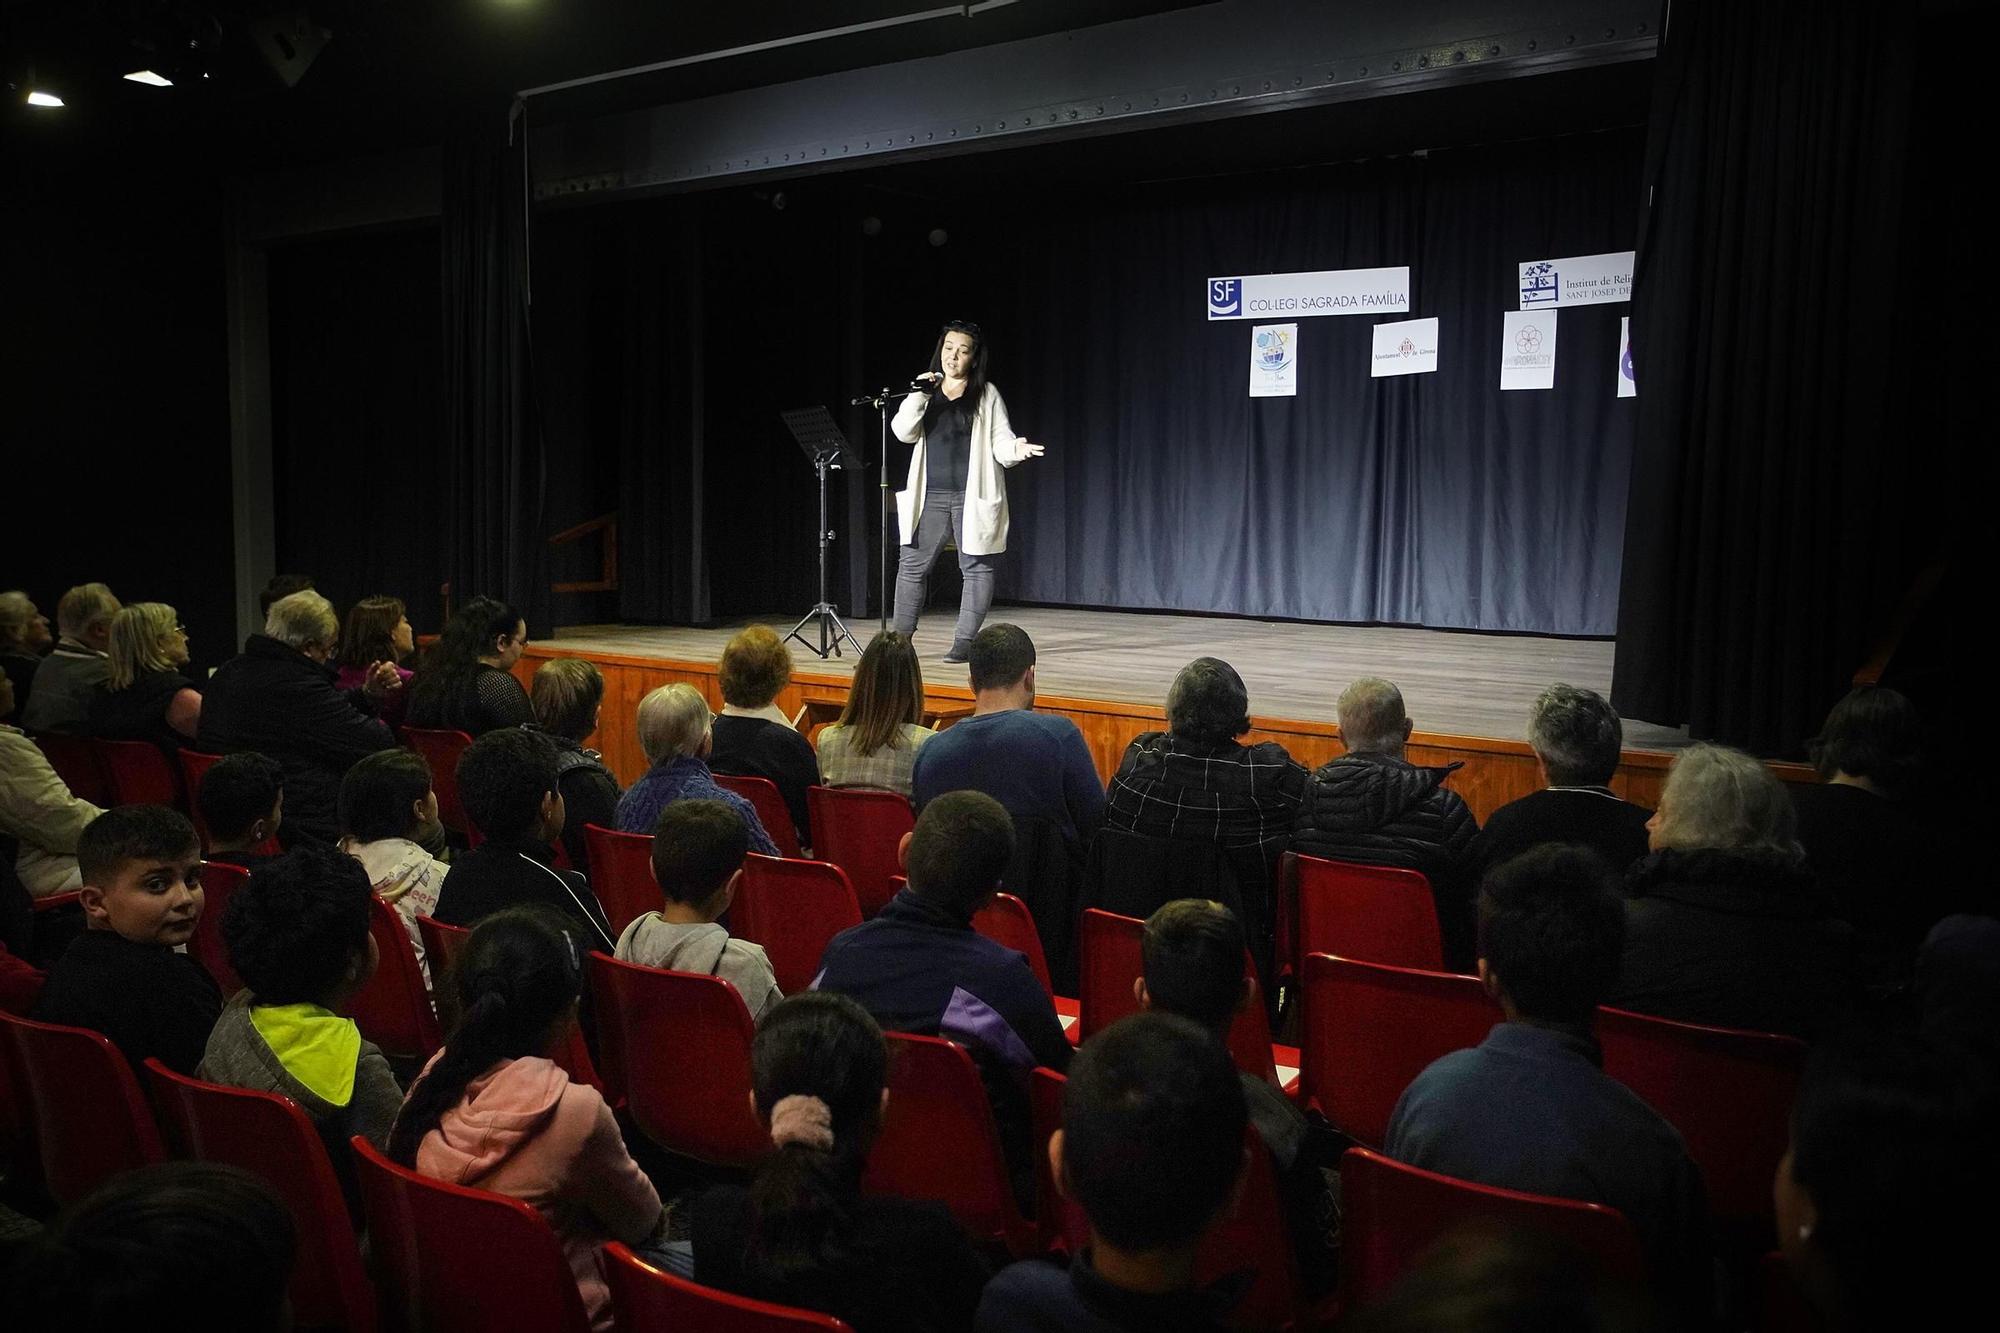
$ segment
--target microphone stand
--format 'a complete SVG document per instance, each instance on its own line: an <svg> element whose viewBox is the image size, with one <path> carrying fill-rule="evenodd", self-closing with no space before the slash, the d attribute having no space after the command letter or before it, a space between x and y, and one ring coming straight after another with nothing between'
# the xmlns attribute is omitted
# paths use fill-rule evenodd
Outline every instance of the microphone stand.
<svg viewBox="0 0 2000 1333"><path fill-rule="evenodd" d="M889 629L890 613L889 589L891 554L895 545L890 536L894 522L890 488L888 404L891 399L915 390L913 386L902 391L887 387L864 393L850 400L850 406L870 406L877 412L880 425L879 485L882 507L882 525L878 603L878 629L884 633Z"/></svg>

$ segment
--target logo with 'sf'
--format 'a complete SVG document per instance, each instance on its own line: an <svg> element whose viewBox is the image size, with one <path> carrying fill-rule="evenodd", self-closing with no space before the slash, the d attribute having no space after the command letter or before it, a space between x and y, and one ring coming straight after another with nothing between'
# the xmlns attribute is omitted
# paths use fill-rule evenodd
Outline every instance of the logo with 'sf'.
<svg viewBox="0 0 2000 1333"><path fill-rule="evenodd" d="M1211 279L1208 284L1208 314L1210 318L1238 317L1242 312L1241 278L1220 279Z"/></svg>

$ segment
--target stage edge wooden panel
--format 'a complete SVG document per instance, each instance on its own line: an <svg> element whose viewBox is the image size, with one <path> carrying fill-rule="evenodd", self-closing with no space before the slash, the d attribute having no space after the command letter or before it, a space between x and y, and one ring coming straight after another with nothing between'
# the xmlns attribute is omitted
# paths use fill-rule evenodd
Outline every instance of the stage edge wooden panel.
<svg viewBox="0 0 2000 1333"><path fill-rule="evenodd" d="M636 708L645 694L658 686L682 681L694 685L717 711L722 704L716 664L600 652L560 652L550 645L532 645L514 670L525 686L543 660L576 656L596 663L606 683L599 729L590 744L599 749L623 786L635 782L647 766L635 732ZM1407 752L1410 761L1425 765L1460 764L1449 781L1482 822L1501 806L1541 787L1533 751L1520 740L1415 732ZM1083 733L1100 775L1108 780L1133 737L1165 726L1163 708L1108 701L1041 695L1036 709L1072 719ZM1249 739L1277 741L1308 768L1316 768L1343 752L1337 725L1255 716ZM1646 806L1656 805L1672 755L1668 752L1627 749L1611 785L1624 798ZM848 694L848 678L800 673L776 702L789 715L809 706L814 714L836 713ZM931 707L948 709L969 705L972 693L964 687L928 686L925 697ZM1773 762L1769 767L1783 782L1812 783L1817 777L1808 765Z"/></svg>

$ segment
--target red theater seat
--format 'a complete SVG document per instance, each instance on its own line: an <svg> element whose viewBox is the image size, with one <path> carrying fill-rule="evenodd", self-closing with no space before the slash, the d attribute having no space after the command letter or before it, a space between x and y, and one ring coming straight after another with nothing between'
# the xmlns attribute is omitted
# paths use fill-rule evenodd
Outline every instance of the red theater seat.
<svg viewBox="0 0 2000 1333"><path fill-rule="evenodd" d="M703 1333L836 1333L850 1326L822 1313L740 1297L676 1277L645 1262L624 1245L613 1241L603 1249L604 1267L620 1329L635 1333L647 1331L699 1330Z"/></svg>
<svg viewBox="0 0 2000 1333"><path fill-rule="evenodd" d="M914 829L915 815L909 801L898 793L860 788L830 788L815 785L807 789L816 856L840 866L849 876L864 917L872 917L894 894L893 880L902 872L897 858L901 838Z"/></svg>
<svg viewBox="0 0 2000 1333"><path fill-rule="evenodd" d="M846 872L828 862L768 857L753 853L746 858L740 890L729 912L735 935L764 947L780 990L788 995L808 989L817 974L827 943L838 933L861 922L860 910Z"/></svg>
<svg viewBox="0 0 2000 1333"><path fill-rule="evenodd" d="M717 784L748 799L755 808L760 821L783 857L797 860L803 855L796 828L788 807L775 783L763 777L715 773L713 777Z"/></svg>

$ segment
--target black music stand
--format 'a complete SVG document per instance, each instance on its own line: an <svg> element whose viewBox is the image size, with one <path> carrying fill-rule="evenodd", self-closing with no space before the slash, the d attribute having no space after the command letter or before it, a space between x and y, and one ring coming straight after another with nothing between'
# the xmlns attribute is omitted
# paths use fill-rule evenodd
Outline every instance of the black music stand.
<svg viewBox="0 0 2000 1333"><path fill-rule="evenodd" d="M822 659L839 655L842 639L853 646L858 656L863 648L839 616L836 607L828 599L828 550L836 534L829 527L827 475L830 470L841 470L843 462L855 469L865 468L865 461L851 448L824 406L783 411L780 417L816 471L819 494L818 552L819 556L819 600L785 637L785 642L795 639ZM800 632L815 621L818 625L818 646Z"/></svg>

